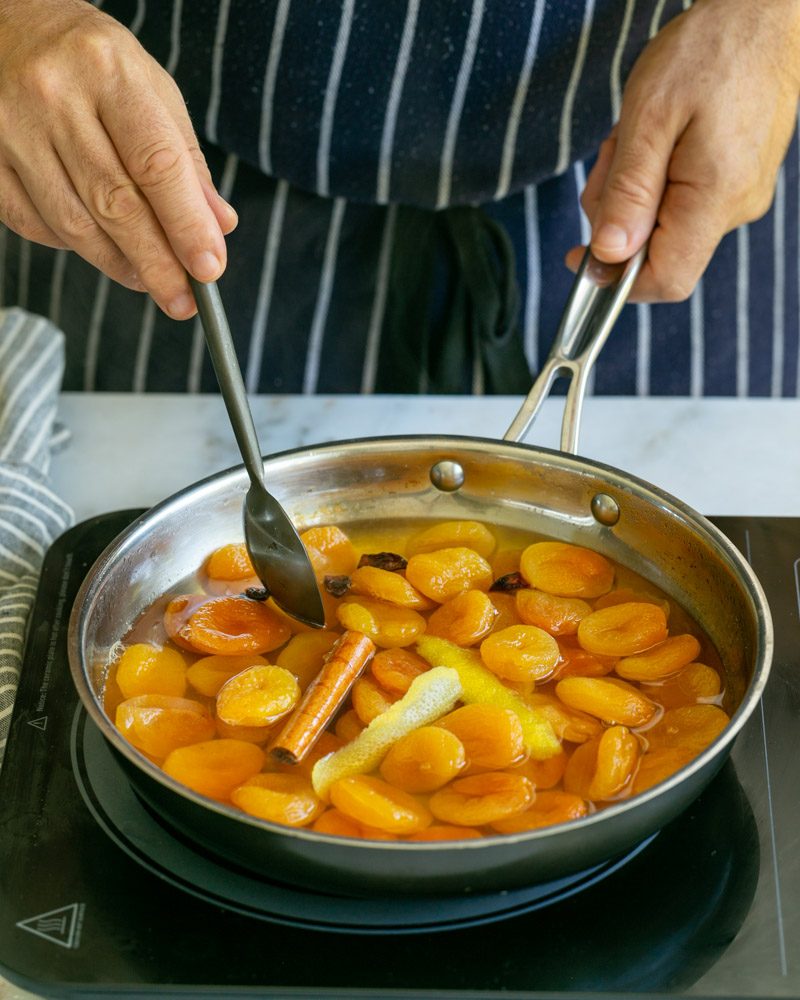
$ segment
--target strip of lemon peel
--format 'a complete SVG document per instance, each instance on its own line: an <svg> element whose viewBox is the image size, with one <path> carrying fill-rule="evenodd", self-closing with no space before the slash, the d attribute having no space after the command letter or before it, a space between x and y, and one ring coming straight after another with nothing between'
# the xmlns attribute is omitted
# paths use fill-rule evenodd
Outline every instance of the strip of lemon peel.
<svg viewBox="0 0 800 1000"><path fill-rule="evenodd" d="M339 779L369 772L378 765L392 744L415 729L430 724L451 710L461 695L461 685L457 671L444 666L438 666L416 677L403 697L375 718L350 743L318 760L312 770L312 783L317 795L325 799L330 786Z"/></svg>
<svg viewBox="0 0 800 1000"><path fill-rule="evenodd" d="M424 634L417 641L416 650L428 663L446 666L456 670L460 679L462 688L461 700L466 703L486 703L509 709L516 713L522 725L526 749L533 759L544 760L561 752L561 745L551 724L542 712L529 706L518 694L504 685L483 663L476 651L462 648L446 640Z"/></svg>

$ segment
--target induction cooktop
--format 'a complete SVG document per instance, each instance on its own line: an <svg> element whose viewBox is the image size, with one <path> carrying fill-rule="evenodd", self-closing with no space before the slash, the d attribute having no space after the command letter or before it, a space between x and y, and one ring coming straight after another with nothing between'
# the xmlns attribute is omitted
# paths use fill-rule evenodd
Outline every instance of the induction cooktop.
<svg viewBox="0 0 800 1000"><path fill-rule="evenodd" d="M450 1000L674 996L800 999L800 519L719 518L717 522L747 557L764 585L776 624L776 655L763 701L737 740L730 759L700 798L679 818L625 856L556 882L507 892L430 899L352 898L303 891L238 870L179 837L140 801L74 691L66 659L66 630L72 602L85 573L108 542L139 512L121 511L85 522L63 535L47 554L31 624L15 712L0 781L0 969L7 978L43 996L253 996L299 998L446 998Z"/></svg>

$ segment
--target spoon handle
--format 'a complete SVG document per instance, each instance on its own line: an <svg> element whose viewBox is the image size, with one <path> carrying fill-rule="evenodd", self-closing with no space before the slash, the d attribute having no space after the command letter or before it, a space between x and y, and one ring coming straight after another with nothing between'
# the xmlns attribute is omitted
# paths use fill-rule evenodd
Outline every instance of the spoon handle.
<svg viewBox="0 0 800 1000"><path fill-rule="evenodd" d="M252 483L263 484L263 460L252 415L229 327L216 282L202 283L189 276L190 283L196 301L216 375L242 457Z"/></svg>

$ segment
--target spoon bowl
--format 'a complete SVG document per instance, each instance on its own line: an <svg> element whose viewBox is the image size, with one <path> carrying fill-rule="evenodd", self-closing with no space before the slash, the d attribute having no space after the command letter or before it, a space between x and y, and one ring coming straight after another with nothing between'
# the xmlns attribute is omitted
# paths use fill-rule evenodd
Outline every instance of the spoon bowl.
<svg viewBox="0 0 800 1000"><path fill-rule="evenodd" d="M314 572L305 549L291 521L280 503L259 482L251 482L244 503L244 532L248 554L259 578L282 609L295 618L315 627L324 627L324 611Z"/></svg>

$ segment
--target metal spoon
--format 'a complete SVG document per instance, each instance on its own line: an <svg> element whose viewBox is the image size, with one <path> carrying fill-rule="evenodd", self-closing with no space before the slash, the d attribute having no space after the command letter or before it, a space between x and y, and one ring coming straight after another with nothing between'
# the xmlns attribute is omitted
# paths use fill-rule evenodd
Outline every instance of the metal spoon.
<svg viewBox="0 0 800 1000"><path fill-rule="evenodd" d="M220 388L251 485L244 500L244 533L248 553L258 576L279 606L289 615L315 627L324 627L325 614L313 567L295 528L281 505L267 490L263 482L263 459L224 308L216 283L201 283L189 277Z"/></svg>

